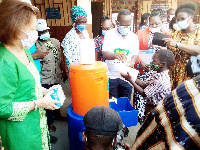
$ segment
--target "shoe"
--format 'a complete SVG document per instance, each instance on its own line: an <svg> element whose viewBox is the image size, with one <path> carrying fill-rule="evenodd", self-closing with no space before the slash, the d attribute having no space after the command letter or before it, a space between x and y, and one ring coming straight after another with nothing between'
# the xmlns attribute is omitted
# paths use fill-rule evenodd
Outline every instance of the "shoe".
<svg viewBox="0 0 200 150"><path fill-rule="evenodd" d="M58 138L54 137L55 136L50 135L50 142L54 144L55 144L59 141Z"/></svg>
<svg viewBox="0 0 200 150"><path fill-rule="evenodd" d="M59 116L60 117L55 117L54 120L67 121L67 117Z"/></svg>
<svg viewBox="0 0 200 150"><path fill-rule="evenodd" d="M48 128L49 132L55 132L57 129L53 124L52 125L48 125Z"/></svg>

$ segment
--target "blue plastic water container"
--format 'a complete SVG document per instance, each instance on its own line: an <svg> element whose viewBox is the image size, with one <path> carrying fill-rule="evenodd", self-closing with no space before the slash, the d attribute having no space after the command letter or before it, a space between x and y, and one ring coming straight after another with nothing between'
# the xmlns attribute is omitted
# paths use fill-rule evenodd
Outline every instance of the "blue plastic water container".
<svg viewBox="0 0 200 150"><path fill-rule="evenodd" d="M111 108L117 111L119 114L125 127L128 127L137 125L138 121L138 110L135 110L130 103L128 97L120 97L122 98L117 98L117 104L114 102L110 102L110 108Z"/></svg>
<svg viewBox="0 0 200 150"><path fill-rule="evenodd" d="M84 143L82 138L83 130L85 130L84 122L83 121L83 117L85 117L76 113L72 110L72 104L70 104L67 109L68 119L68 134L70 150L82 150L85 145L85 143Z"/></svg>

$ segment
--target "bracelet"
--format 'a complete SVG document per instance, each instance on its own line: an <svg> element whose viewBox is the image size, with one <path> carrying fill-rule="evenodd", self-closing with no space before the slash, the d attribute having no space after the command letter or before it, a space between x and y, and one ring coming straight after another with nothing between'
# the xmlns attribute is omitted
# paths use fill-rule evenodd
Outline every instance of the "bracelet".
<svg viewBox="0 0 200 150"><path fill-rule="evenodd" d="M37 109L37 105L35 101L33 99L32 101L34 104L34 111L38 110Z"/></svg>

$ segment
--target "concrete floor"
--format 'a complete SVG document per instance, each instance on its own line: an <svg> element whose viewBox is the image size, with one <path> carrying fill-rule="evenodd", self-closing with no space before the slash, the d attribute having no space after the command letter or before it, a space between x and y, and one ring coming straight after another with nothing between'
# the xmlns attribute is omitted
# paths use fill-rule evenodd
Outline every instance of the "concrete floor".
<svg viewBox="0 0 200 150"><path fill-rule="evenodd" d="M54 144L52 144L52 150L69 150L68 132L68 126L67 121L55 121L54 124L57 128L57 131L55 132L51 132L50 134L58 138L59 139L58 143ZM67 116L67 108L72 102L70 87L69 80L65 83L61 82L60 84L61 84L64 90L65 96L66 94L66 99L62 107L61 108L61 112L62 116ZM139 130L140 126L140 124L136 125L138 126L129 127L129 133L128 137L125 137L123 141L128 143L132 146L135 140L136 135L138 130Z"/></svg>

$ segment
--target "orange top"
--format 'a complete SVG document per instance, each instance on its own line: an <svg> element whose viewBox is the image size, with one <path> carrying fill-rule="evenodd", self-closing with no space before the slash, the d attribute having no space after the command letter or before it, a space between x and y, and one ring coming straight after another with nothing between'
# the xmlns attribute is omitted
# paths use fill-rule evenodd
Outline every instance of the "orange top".
<svg viewBox="0 0 200 150"><path fill-rule="evenodd" d="M150 32L149 27L148 28L139 30L137 33L139 41L139 50L148 50L149 48L148 49L148 44ZM144 72L142 69L136 68L137 64L142 61L140 57L139 56L134 66L137 70L139 70L142 75ZM170 37L171 39L171 33L167 32L163 30L160 31L164 34L168 34Z"/></svg>
<svg viewBox="0 0 200 150"><path fill-rule="evenodd" d="M147 29L142 29L137 32L138 37L139 41L139 50L148 50L149 48L148 49L148 44L150 32L149 28L145 28ZM163 30L160 31L164 34L168 34L170 37L171 39L171 33L167 32Z"/></svg>

